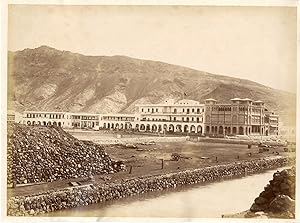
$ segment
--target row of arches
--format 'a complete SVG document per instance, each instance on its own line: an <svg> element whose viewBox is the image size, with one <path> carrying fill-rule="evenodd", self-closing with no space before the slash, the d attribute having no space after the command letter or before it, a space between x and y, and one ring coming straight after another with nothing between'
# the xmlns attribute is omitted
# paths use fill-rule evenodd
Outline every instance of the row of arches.
<svg viewBox="0 0 300 223"><path fill-rule="evenodd" d="M43 121L27 121L26 124L29 125L36 125L49 126L53 125L58 126L62 126L62 123L61 122L57 122L53 121L54 122L48 121L49 122Z"/></svg>
<svg viewBox="0 0 300 223"><path fill-rule="evenodd" d="M126 129L124 130L128 129L128 130L132 129L132 124L130 123L103 123L103 128L106 129L120 129L118 130Z"/></svg>
<svg viewBox="0 0 300 223"><path fill-rule="evenodd" d="M195 133L203 133L203 130L201 125L194 125L180 124L176 125L172 124L135 124L134 126L130 123L124 123L126 124L120 123L103 123L103 128L108 129L115 129L120 130L125 129L140 131L159 132L176 132Z"/></svg>
<svg viewBox="0 0 300 223"><path fill-rule="evenodd" d="M238 127L240 128L234 127L230 128L232 127L215 126L211 126L211 129L210 126L207 126L206 129L206 133L219 134L237 134L242 135L244 134L244 130L243 127Z"/></svg>
<svg viewBox="0 0 300 223"><path fill-rule="evenodd" d="M253 134L253 129L250 127L237 126L232 127L228 126L206 126L205 132L208 134L222 134L229 135L227 134L240 135L250 135L252 132ZM264 135L268 135L268 130L265 130L265 132L263 127L259 128L255 126L255 129L257 133Z"/></svg>

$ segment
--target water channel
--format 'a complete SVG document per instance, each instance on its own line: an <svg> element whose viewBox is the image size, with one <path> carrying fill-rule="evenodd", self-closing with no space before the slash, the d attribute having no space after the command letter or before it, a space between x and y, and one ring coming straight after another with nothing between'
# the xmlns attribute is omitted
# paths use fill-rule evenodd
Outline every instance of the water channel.
<svg viewBox="0 0 300 223"><path fill-rule="evenodd" d="M137 196L96 204L44 214L43 216L64 217L62 216L77 217L156 217L185 218L220 218L222 214L230 214L240 212L249 209L254 200L268 183L276 169L261 173L228 180L224 180L205 184L181 187L166 191L149 193ZM282 167L277 170L282 170Z"/></svg>

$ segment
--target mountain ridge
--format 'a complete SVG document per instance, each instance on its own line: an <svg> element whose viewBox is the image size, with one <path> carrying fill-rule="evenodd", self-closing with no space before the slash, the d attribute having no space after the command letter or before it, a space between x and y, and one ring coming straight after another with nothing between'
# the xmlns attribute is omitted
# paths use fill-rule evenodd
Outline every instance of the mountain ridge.
<svg viewBox="0 0 300 223"><path fill-rule="evenodd" d="M169 98L177 100L181 99L183 94L187 93L186 98L203 102L204 99L212 97L221 102L227 102L234 97L249 97L255 100L264 100L269 108L280 113L290 113L286 108L295 104L296 96L292 93L272 88L250 80L209 73L190 68L157 61L138 59L120 55L110 56L90 56L59 50L44 45L37 48L8 52L8 65L9 83L8 99L17 111L28 110L63 111L104 113L121 112L130 113L134 112L134 105L138 103L158 103Z"/></svg>
<svg viewBox="0 0 300 223"><path fill-rule="evenodd" d="M203 72L204 75L210 75L219 76L225 78L232 78L238 80L250 82L266 87L271 89L293 94L294 93L290 92L274 88L265 85L248 79L242 78L233 77L229 75L223 74L216 74L209 72L197 70L197 69L184 66L180 65L177 65L169 63L156 60L142 59L137 58L124 55L101 56L89 55L79 53L75 53L67 50L59 50L53 47L51 47L46 45L42 45L36 48L26 48L22 50L12 51L7 51L10 53L21 53L25 51L39 50L40 49L51 50L64 53L69 53L83 56L88 57L101 57L106 58L104 57L117 58L124 58L134 60L142 61L157 62L162 64L180 67L186 69L195 70L193 71L199 72Z"/></svg>

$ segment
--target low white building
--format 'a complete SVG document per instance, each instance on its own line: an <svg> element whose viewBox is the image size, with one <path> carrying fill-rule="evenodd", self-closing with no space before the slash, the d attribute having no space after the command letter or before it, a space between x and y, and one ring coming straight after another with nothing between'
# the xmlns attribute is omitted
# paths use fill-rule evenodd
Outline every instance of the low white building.
<svg viewBox="0 0 300 223"><path fill-rule="evenodd" d="M138 115L134 114L122 114L116 113L118 114L104 114L100 116L100 128L107 129L114 129L119 130L130 129L134 128L136 121L138 121Z"/></svg>
<svg viewBox="0 0 300 223"><path fill-rule="evenodd" d="M55 125L60 126L63 128L86 128L99 129L99 120L100 116L99 114L81 113L59 112L53 112L33 111L24 111L22 114L21 119L19 116L19 120L15 121L22 124L31 125Z"/></svg>

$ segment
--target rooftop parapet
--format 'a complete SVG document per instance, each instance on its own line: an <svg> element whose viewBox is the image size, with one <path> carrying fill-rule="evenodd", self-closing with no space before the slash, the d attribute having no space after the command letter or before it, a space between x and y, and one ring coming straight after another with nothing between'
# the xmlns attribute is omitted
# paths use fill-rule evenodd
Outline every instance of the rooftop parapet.
<svg viewBox="0 0 300 223"><path fill-rule="evenodd" d="M205 100L205 104L208 104L213 105L217 103L217 100L213 99L214 98L210 98Z"/></svg>

